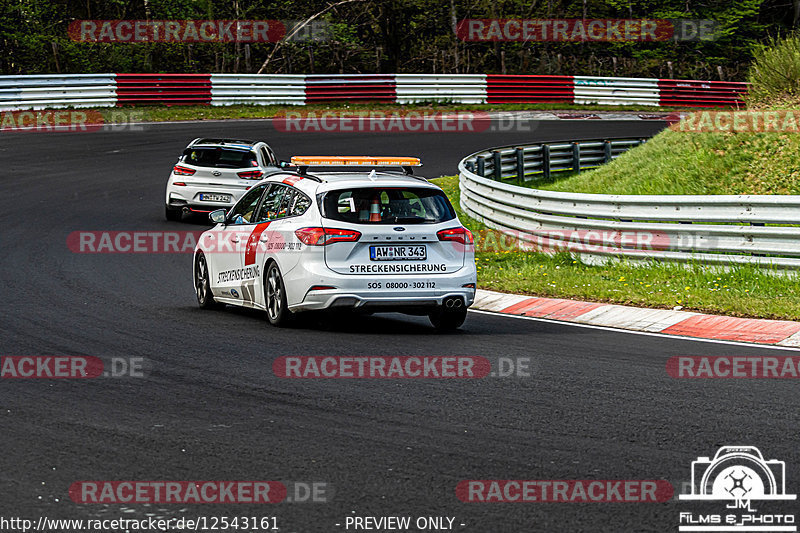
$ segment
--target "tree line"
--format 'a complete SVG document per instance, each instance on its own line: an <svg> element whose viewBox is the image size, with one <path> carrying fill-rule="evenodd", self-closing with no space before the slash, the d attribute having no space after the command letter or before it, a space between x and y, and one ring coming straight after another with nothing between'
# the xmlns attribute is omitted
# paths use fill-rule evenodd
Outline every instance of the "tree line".
<svg viewBox="0 0 800 533"><path fill-rule="evenodd" d="M458 0L228 0L3 0L0 4L0 74L126 72L303 73L487 73L653 77L742 80L759 42L794 30L800 19L800 0ZM704 19L716 21L715 39L705 41L613 42L473 42L460 39L455 32L462 19ZM285 42L167 43L84 43L71 38L68 29L79 20L285 20L288 30L316 15L313 21Z"/></svg>

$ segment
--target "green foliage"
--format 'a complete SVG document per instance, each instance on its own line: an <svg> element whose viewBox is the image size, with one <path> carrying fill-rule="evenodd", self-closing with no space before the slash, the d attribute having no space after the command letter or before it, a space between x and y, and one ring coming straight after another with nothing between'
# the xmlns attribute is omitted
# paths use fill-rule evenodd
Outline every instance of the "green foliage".
<svg viewBox="0 0 800 533"><path fill-rule="evenodd" d="M556 0L545 2L522 0L369 0L350 3L331 9L321 18L332 26L330 40L294 42L279 48L266 72L292 73L427 72L488 72L638 76L719 79L719 67L726 79L743 79L755 43L792 25L790 10L778 0L707 0L702 3L684 0ZM70 41L66 30L71 21L83 19L234 19L303 20L325 8L335 0L147 0L83 0L79 1L17 0L0 3L0 73L109 72L256 72L276 43L256 43L246 47L250 58L246 60L245 47L234 43L181 45L171 44L87 44ZM719 38L713 41L636 43L632 42L581 43L478 43L458 41L451 23L468 18L584 18L713 19L719 23Z"/></svg>
<svg viewBox="0 0 800 533"><path fill-rule="evenodd" d="M747 100L749 107L790 106L797 106L800 102L800 34L793 33L782 39L770 39L767 43L755 46L754 59L748 74L748 80L751 85Z"/></svg>

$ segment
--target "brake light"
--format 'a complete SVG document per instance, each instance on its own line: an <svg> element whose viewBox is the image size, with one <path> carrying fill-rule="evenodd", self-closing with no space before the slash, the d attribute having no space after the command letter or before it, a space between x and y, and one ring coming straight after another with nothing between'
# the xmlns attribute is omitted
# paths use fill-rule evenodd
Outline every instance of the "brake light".
<svg viewBox="0 0 800 533"><path fill-rule="evenodd" d="M253 171L245 171L237 173L238 176L243 179L257 179L261 178L264 174L261 170L255 170Z"/></svg>
<svg viewBox="0 0 800 533"><path fill-rule="evenodd" d="M451 241L466 245L474 242L472 233L467 229L463 227L458 227L456 228L444 229L437 232L437 236L440 241Z"/></svg>
<svg viewBox="0 0 800 533"><path fill-rule="evenodd" d="M173 169L173 173L177 175L181 175L190 176L194 174L195 174L196 170L178 165L176 165Z"/></svg>
<svg viewBox="0 0 800 533"><path fill-rule="evenodd" d="M355 242L359 240L361 236L360 232L352 230L316 227L311 227L307 228L302 228L295 231L296 236L305 244L311 246L322 246L338 242Z"/></svg>

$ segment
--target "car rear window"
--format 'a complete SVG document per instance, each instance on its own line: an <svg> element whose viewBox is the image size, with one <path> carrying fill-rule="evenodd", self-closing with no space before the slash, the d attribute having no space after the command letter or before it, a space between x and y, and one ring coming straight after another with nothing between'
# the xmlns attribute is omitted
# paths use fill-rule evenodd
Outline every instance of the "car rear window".
<svg viewBox="0 0 800 533"><path fill-rule="evenodd" d="M439 190L427 188L369 188L355 188L326 192L322 199L323 216L330 219L359 224L391 224L395 223L410 224L437 223L455 219L455 213L447 197Z"/></svg>
<svg viewBox="0 0 800 533"><path fill-rule="evenodd" d="M258 166L256 155L254 152L243 150L237 150L221 148L195 148L189 150L184 159L184 162L201 167L226 168L249 168Z"/></svg>

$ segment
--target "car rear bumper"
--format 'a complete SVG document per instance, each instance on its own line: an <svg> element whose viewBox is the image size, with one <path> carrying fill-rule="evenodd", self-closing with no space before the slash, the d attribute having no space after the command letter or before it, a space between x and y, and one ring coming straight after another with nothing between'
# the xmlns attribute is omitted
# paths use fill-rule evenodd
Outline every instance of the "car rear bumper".
<svg viewBox="0 0 800 533"><path fill-rule="evenodd" d="M463 291L452 291L440 296L433 296L419 295L402 297L398 296L377 296L366 294L340 292L336 294L320 294L324 291L314 291L314 294L309 294L303 302L290 308L293 312L302 311L346 309L350 310L368 312L402 312L416 314L423 314L445 306L445 302L450 299L458 299L462 300L456 307L469 307L474 303L475 291L470 289Z"/></svg>
<svg viewBox="0 0 800 533"><path fill-rule="evenodd" d="M178 200L173 200L166 206L172 209L186 209L189 211L199 213L209 213L216 210L221 209L229 210L234 204L225 204L214 202L215 203L195 202L189 203L189 202Z"/></svg>
<svg viewBox="0 0 800 533"><path fill-rule="evenodd" d="M206 186L174 186L170 185L167 189L166 196L166 205L171 208L181 208L186 207L192 211L207 212L219 209L230 209L246 191L241 189L226 189L214 188ZM231 196L231 202L213 202L200 200L200 193L212 193L227 194Z"/></svg>
<svg viewBox="0 0 800 533"><path fill-rule="evenodd" d="M475 301L476 272L474 268L464 267L457 271L445 274L408 276L382 276L344 275L333 272L325 267L315 268L310 265L300 265L288 274L286 284L300 289L296 303L288 305L292 311L299 311L347 309L368 312L394 311L424 314L446 305L448 299L460 299L459 307L470 307ZM320 286L329 286L334 288L312 289Z"/></svg>

